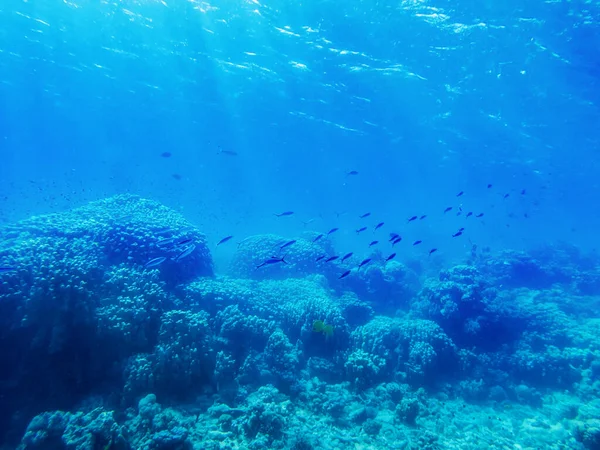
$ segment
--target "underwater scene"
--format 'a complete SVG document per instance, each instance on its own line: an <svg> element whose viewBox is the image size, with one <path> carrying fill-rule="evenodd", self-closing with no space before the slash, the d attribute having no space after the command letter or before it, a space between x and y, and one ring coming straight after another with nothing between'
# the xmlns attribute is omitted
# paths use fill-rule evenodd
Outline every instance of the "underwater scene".
<svg viewBox="0 0 600 450"><path fill-rule="evenodd" d="M1 0L0 13L0 450L231 450L600 449L600 2L596 0L346 0Z"/></svg>

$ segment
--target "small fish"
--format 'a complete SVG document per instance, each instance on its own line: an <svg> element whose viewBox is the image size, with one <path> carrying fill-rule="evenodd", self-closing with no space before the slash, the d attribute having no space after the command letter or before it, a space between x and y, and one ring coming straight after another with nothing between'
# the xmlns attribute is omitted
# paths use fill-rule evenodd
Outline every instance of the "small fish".
<svg viewBox="0 0 600 450"><path fill-rule="evenodd" d="M182 179L182 176L179 174L175 173L171 175L173 176L172 177L177 180L178 180L178 181Z"/></svg>
<svg viewBox="0 0 600 450"><path fill-rule="evenodd" d="M317 262L325 258L325 255L320 255L322 256L317 257L315 261L316 262Z"/></svg>
<svg viewBox="0 0 600 450"><path fill-rule="evenodd" d="M492 184L487 184L487 188L489 189L492 188Z"/></svg>
<svg viewBox="0 0 600 450"><path fill-rule="evenodd" d="M238 156L238 153L234 151L230 150L223 150L223 149L219 147L219 150L218 154L222 154L230 156Z"/></svg>
<svg viewBox="0 0 600 450"><path fill-rule="evenodd" d="M393 259L394 257L395 259L396 253L393 253L387 257L385 261L386 262L387 262Z"/></svg>
<svg viewBox="0 0 600 450"><path fill-rule="evenodd" d="M257 266L257 269L262 267L266 265L270 265L278 263L282 263L287 264L287 263L284 259L284 257L279 258L273 257L264 261L264 262Z"/></svg>
<svg viewBox="0 0 600 450"><path fill-rule="evenodd" d="M409 223L413 221L418 219L418 217L417 216L414 216L410 217L407 221L407 223Z"/></svg>
<svg viewBox="0 0 600 450"><path fill-rule="evenodd" d="M194 244L190 244L182 251L175 257L172 259L177 262L188 256L194 251L196 247Z"/></svg>
<svg viewBox="0 0 600 450"><path fill-rule="evenodd" d="M368 264L371 260L371 258L368 258L364 260L359 264L358 269L359 267L359 269L363 267L364 265Z"/></svg>
<svg viewBox="0 0 600 450"><path fill-rule="evenodd" d="M216 245L218 246L228 241L234 237L231 235L229 236L227 236L220 240Z"/></svg>
<svg viewBox="0 0 600 450"><path fill-rule="evenodd" d="M167 151L160 154L160 156L164 158L168 158L172 156L172 153Z"/></svg>
<svg viewBox="0 0 600 450"><path fill-rule="evenodd" d="M383 222L378 223L375 227L374 230L375 231L379 229L386 223Z"/></svg>
<svg viewBox="0 0 600 450"><path fill-rule="evenodd" d="M390 237L389 242L391 242L395 240L395 239L399 237L399 234L395 233L390 233Z"/></svg>
<svg viewBox="0 0 600 450"><path fill-rule="evenodd" d="M370 216L371 214L372 213L369 212L365 213L359 216L360 219L363 219Z"/></svg>
<svg viewBox="0 0 600 450"><path fill-rule="evenodd" d="M521 194L521 195L525 195L526 194L526 190L524 189L522 189Z"/></svg>
<svg viewBox="0 0 600 450"><path fill-rule="evenodd" d="M417 240L411 245L415 246L421 244L422 242L421 240Z"/></svg>
<svg viewBox="0 0 600 450"><path fill-rule="evenodd" d="M423 215L421 216L420 216L419 220L422 220L426 218L427 216L428 215Z"/></svg>
<svg viewBox="0 0 600 450"><path fill-rule="evenodd" d="M479 213L481 214L478 214L474 217L479 218L480 218L484 216L484 213Z"/></svg>
<svg viewBox="0 0 600 450"><path fill-rule="evenodd" d="M371 247L378 244L380 242L376 240L375 240L373 241L369 244L369 247Z"/></svg>
<svg viewBox="0 0 600 450"><path fill-rule="evenodd" d="M156 245L156 246L160 248L165 247L169 247L174 245L175 238L167 238L169 239L164 239L157 242Z"/></svg>
<svg viewBox="0 0 600 450"><path fill-rule="evenodd" d="M355 170L348 171L346 175L354 176L359 174L359 172Z"/></svg>
<svg viewBox="0 0 600 450"><path fill-rule="evenodd" d="M313 243L318 241L319 240L324 237L324 234L320 234L313 239Z"/></svg>
<svg viewBox="0 0 600 450"><path fill-rule="evenodd" d="M457 194L456 193L456 197L461 197L464 193L465 192L461 191Z"/></svg>
<svg viewBox="0 0 600 450"><path fill-rule="evenodd" d="M187 244L191 242L192 242L193 239L191 238L186 238L180 241L175 244L176 247L179 247Z"/></svg>
<svg viewBox="0 0 600 450"><path fill-rule="evenodd" d="M362 227L356 230L357 235L358 234L360 234L362 232L367 230L367 227Z"/></svg>
<svg viewBox="0 0 600 450"><path fill-rule="evenodd" d="M339 228L332 228L332 229L328 231L327 236L331 235L333 233L339 230Z"/></svg>
<svg viewBox="0 0 600 450"><path fill-rule="evenodd" d="M462 227L457 231L461 232L465 230L465 229L466 228Z"/></svg>
<svg viewBox="0 0 600 450"><path fill-rule="evenodd" d="M280 250L281 250L292 245L297 242L296 240L292 240L285 243L281 246L280 245Z"/></svg>
<svg viewBox="0 0 600 450"><path fill-rule="evenodd" d="M342 257L341 262L343 262L352 256L354 254L351 252L343 256L343 259Z"/></svg>
<svg viewBox="0 0 600 450"><path fill-rule="evenodd" d="M462 235L463 233L462 231L458 231L458 232L452 235L452 237L458 237Z"/></svg>
<svg viewBox="0 0 600 450"><path fill-rule="evenodd" d="M4 266L5 267L0 267L0 274L2 273L6 273L11 272L18 270L14 267Z"/></svg>
<svg viewBox="0 0 600 450"><path fill-rule="evenodd" d="M466 214L466 218L467 218L473 215L473 212L469 212Z"/></svg>
<svg viewBox="0 0 600 450"><path fill-rule="evenodd" d="M430 255L436 252L437 250L437 248L434 248L429 251L429 255Z"/></svg>
<svg viewBox="0 0 600 450"><path fill-rule="evenodd" d="M325 260L326 263L334 261L338 259L340 257L338 256L333 256Z"/></svg>
<svg viewBox="0 0 600 450"><path fill-rule="evenodd" d="M304 227L305 227L311 223L315 221L315 219L313 218L302 222Z"/></svg>
<svg viewBox="0 0 600 450"><path fill-rule="evenodd" d="M451 207L447 207L444 211L444 214L452 210L454 208L450 206Z"/></svg>
<svg viewBox="0 0 600 450"><path fill-rule="evenodd" d="M346 271L338 277L338 279L342 279L348 276L351 272L351 270L348 270Z"/></svg>
<svg viewBox="0 0 600 450"><path fill-rule="evenodd" d="M402 237L400 236L399 236L392 242L392 246L393 246L398 243L400 243L402 241Z"/></svg>
<svg viewBox="0 0 600 450"><path fill-rule="evenodd" d="M294 214L294 212L292 211L285 211L281 213L274 213L275 216L278 217L290 216Z"/></svg>
<svg viewBox="0 0 600 450"><path fill-rule="evenodd" d="M507 193L503 196L503 199L505 199L509 197L510 195L511 194Z"/></svg>
<svg viewBox="0 0 600 450"><path fill-rule="evenodd" d="M165 257L159 257L152 259L145 264L144 267L144 268L148 268L155 267L163 263L167 258Z"/></svg>

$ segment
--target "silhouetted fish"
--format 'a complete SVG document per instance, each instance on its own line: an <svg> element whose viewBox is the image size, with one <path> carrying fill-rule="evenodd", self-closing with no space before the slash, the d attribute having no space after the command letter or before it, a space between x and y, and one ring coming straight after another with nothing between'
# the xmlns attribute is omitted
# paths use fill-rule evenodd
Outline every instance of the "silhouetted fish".
<svg viewBox="0 0 600 450"><path fill-rule="evenodd" d="M273 257L266 260L264 262L257 266L257 268L260 268L266 265L270 265L278 263L287 263L284 259L283 257L279 258L277 258Z"/></svg>
<svg viewBox="0 0 600 450"><path fill-rule="evenodd" d="M503 200L504 199L508 198L510 194L508 193L507 193L503 196Z"/></svg>
<svg viewBox="0 0 600 450"><path fill-rule="evenodd" d="M402 241L402 237L401 236L397 236L399 237L396 237L392 243L392 247L393 246L396 244L401 242Z"/></svg>
<svg viewBox="0 0 600 450"><path fill-rule="evenodd" d="M156 246L161 248L163 247L167 247L174 246L175 238L167 238L169 239L164 239L157 242L156 245Z"/></svg>
<svg viewBox="0 0 600 450"><path fill-rule="evenodd" d="M218 154L222 154L230 156L238 156L238 153L234 151L230 150L223 150L223 149L219 147L219 150Z"/></svg>
<svg viewBox="0 0 600 450"><path fill-rule="evenodd" d="M358 269L359 267L359 269L363 267L364 265L368 264L371 260L371 258L368 258L364 260L359 264Z"/></svg>
<svg viewBox="0 0 600 450"><path fill-rule="evenodd" d="M0 273L6 273L18 270L14 267L4 266L6 267L0 267Z"/></svg>
<svg viewBox="0 0 600 450"><path fill-rule="evenodd" d="M281 246L280 245L280 250L281 250L292 245L297 242L296 240L292 240L285 243Z"/></svg>
<svg viewBox="0 0 600 450"><path fill-rule="evenodd" d="M161 157L168 158L172 156L172 153L167 151L160 154Z"/></svg>
<svg viewBox="0 0 600 450"><path fill-rule="evenodd" d="M343 259L342 257L341 262L343 262L352 256L354 254L351 252L343 256Z"/></svg>
<svg viewBox="0 0 600 450"><path fill-rule="evenodd" d="M464 193L465 192L461 191L455 196L457 197L461 197Z"/></svg>
<svg viewBox="0 0 600 450"><path fill-rule="evenodd" d="M375 240L376 241L372 241L369 245L369 247L371 247L377 244L378 244L379 241Z"/></svg>
<svg viewBox="0 0 600 450"><path fill-rule="evenodd" d="M314 238L313 241L313 242L317 242L319 240L323 237L324 237L324 234L320 234Z"/></svg>
<svg viewBox="0 0 600 450"><path fill-rule="evenodd" d="M462 231L458 231L458 232L452 235L452 237L457 237L462 235L463 233Z"/></svg>
<svg viewBox="0 0 600 450"><path fill-rule="evenodd" d="M447 207L444 211L444 214L452 210L454 208L450 206L451 207Z"/></svg>
<svg viewBox="0 0 600 450"><path fill-rule="evenodd" d="M358 175L359 173L359 172L355 170L350 170L352 171L347 172L347 175Z"/></svg>
<svg viewBox="0 0 600 450"><path fill-rule="evenodd" d="M383 222L378 223L375 227L374 230L375 231L379 229L386 223Z"/></svg>
<svg viewBox="0 0 600 450"><path fill-rule="evenodd" d="M368 217L372 214L370 212L366 212L368 213L365 213L359 216L359 218L363 219L364 218Z"/></svg>
<svg viewBox="0 0 600 450"><path fill-rule="evenodd" d="M335 232L339 230L339 228L331 228L333 229L329 230L327 234L328 236Z"/></svg>
<svg viewBox="0 0 600 450"><path fill-rule="evenodd" d="M488 184L487 187L488 189L492 187L492 184Z"/></svg>
<svg viewBox="0 0 600 450"><path fill-rule="evenodd" d="M472 212L468 212L466 215L466 219L467 218L473 215L473 213Z"/></svg>
<svg viewBox="0 0 600 450"><path fill-rule="evenodd" d="M285 211L281 213L275 213L273 214L277 217L289 216L294 214L294 212L292 211Z"/></svg>
<svg viewBox="0 0 600 450"><path fill-rule="evenodd" d="M418 240L412 243L414 244L411 245L415 246L420 244L423 242L420 240Z"/></svg>
<svg viewBox="0 0 600 450"><path fill-rule="evenodd" d="M484 213L479 213L481 214L478 214L474 217L479 218L484 216Z"/></svg>
<svg viewBox="0 0 600 450"><path fill-rule="evenodd" d="M414 216L410 217L407 221L407 223L409 223L415 220L417 220L418 216Z"/></svg>
<svg viewBox="0 0 600 450"><path fill-rule="evenodd" d="M326 263L334 261L338 259L339 257L337 256L333 256L325 260Z"/></svg>
<svg viewBox="0 0 600 450"><path fill-rule="evenodd" d="M357 235L358 234L360 234L362 232L367 230L367 227L362 227L356 230Z"/></svg>
<svg viewBox="0 0 600 450"><path fill-rule="evenodd" d="M227 236L220 240L216 245L218 246L228 241L234 237L231 235L229 236Z"/></svg>
<svg viewBox="0 0 600 450"><path fill-rule="evenodd" d="M420 216L419 220L422 220L427 217L427 215L424 215Z"/></svg>
<svg viewBox="0 0 600 450"><path fill-rule="evenodd" d="M320 255L322 256L317 257L315 261L316 262L317 262L325 258L325 255Z"/></svg>
<svg viewBox="0 0 600 450"><path fill-rule="evenodd" d="M348 276L351 272L351 270L348 270L346 271L337 278L342 279Z"/></svg>
<svg viewBox="0 0 600 450"><path fill-rule="evenodd" d="M385 261L387 262L393 259L396 255L396 253L393 253L387 257Z"/></svg>
<svg viewBox="0 0 600 450"><path fill-rule="evenodd" d="M171 259L177 262L181 260L189 255L195 250L196 246L197 245L191 244L190 244L182 251L175 257Z"/></svg>
<svg viewBox="0 0 600 450"><path fill-rule="evenodd" d="M390 233L390 237L389 242L391 242L395 240L396 238L400 237L399 234L395 233Z"/></svg>
<svg viewBox="0 0 600 450"><path fill-rule="evenodd" d="M434 248L429 251L429 255L430 255L437 251L437 248Z"/></svg>

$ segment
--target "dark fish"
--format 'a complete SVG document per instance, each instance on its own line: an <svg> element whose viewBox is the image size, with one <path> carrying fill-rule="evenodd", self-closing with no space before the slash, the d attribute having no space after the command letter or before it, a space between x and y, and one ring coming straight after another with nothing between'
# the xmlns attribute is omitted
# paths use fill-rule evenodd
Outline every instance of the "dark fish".
<svg viewBox="0 0 600 450"><path fill-rule="evenodd" d="M292 211L285 211L281 213L275 213L273 214L277 217L289 216L294 214L294 212Z"/></svg>
<svg viewBox="0 0 600 450"><path fill-rule="evenodd" d="M348 276L351 272L351 270L348 270L346 271L338 277L338 279L342 279Z"/></svg>
<svg viewBox="0 0 600 450"><path fill-rule="evenodd" d="M392 242L392 246L393 246L398 243L400 243L402 241L402 237L400 236L399 236Z"/></svg>
<svg viewBox="0 0 600 450"><path fill-rule="evenodd" d="M457 197L461 197L464 193L465 192L461 191L455 196Z"/></svg>
<svg viewBox="0 0 600 450"><path fill-rule="evenodd" d="M219 150L218 154L222 154L230 156L238 156L238 153L234 151L230 150L223 150L223 149L219 147Z"/></svg>
<svg viewBox="0 0 600 450"><path fill-rule="evenodd" d="M461 231L461 232L465 230L465 229L466 228L462 227L457 231Z"/></svg>
<svg viewBox="0 0 600 450"><path fill-rule="evenodd" d="M296 240L292 240L290 241L289 241L285 243L281 246L280 245L280 250L281 250L287 247L292 245L297 242Z"/></svg>
<svg viewBox="0 0 600 450"><path fill-rule="evenodd" d="M422 220L427 217L427 215L424 215L420 216L419 220Z"/></svg>
<svg viewBox="0 0 600 450"><path fill-rule="evenodd" d="M230 235L231 236L227 236L220 240L217 244L217 246L218 246L228 241L234 237Z"/></svg>
<svg viewBox="0 0 600 450"><path fill-rule="evenodd" d="M335 232L339 230L339 228L332 228L327 234L328 236Z"/></svg>
<svg viewBox="0 0 600 450"><path fill-rule="evenodd" d="M365 213L359 216L359 218L363 219L364 218L368 217L372 214L370 212L366 212L368 213Z"/></svg>
<svg viewBox="0 0 600 450"><path fill-rule="evenodd" d="M488 184L487 187L488 189L492 187L492 184Z"/></svg>
<svg viewBox="0 0 600 450"><path fill-rule="evenodd" d="M379 241L375 240L376 241L372 241L369 245L369 247L371 247L379 243Z"/></svg>
<svg viewBox="0 0 600 450"><path fill-rule="evenodd" d="M149 268L157 266L163 263L167 258L165 257L159 257L152 259L145 264L144 266L145 268Z"/></svg>
<svg viewBox="0 0 600 450"><path fill-rule="evenodd" d="M14 267L10 267L6 266L4 267L0 267L0 273L6 273L18 270Z"/></svg>
<svg viewBox="0 0 600 450"><path fill-rule="evenodd" d="M395 233L390 233L390 237L389 242L391 242L398 238L399 236L399 234Z"/></svg>
<svg viewBox="0 0 600 450"><path fill-rule="evenodd" d="M188 246L175 257L172 259L177 262L188 256L195 250L196 246L192 244Z"/></svg>
<svg viewBox="0 0 600 450"><path fill-rule="evenodd" d="M172 156L172 153L167 151L168 152L165 152L161 153L160 157L168 158Z"/></svg>
<svg viewBox="0 0 600 450"><path fill-rule="evenodd" d="M313 241L313 242L317 242L319 240L323 237L324 237L324 234L320 234L314 238Z"/></svg>
<svg viewBox="0 0 600 450"><path fill-rule="evenodd" d="M362 227L356 230L357 235L358 234L360 234L362 232L367 230L367 227Z"/></svg>
<svg viewBox="0 0 600 450"><path fill-rule="evenodd" d="M473 212L469 212L466 214L466 218L467 218L473 215Z"/></svg>
<svg viewBox="0 0 600 450"><path fill-rule="evenodd" d="M456 216L460 216L462 213L462 211L458 211L456 214Z"/></svg>
<svg viewBox="0 0 600 450"><path fill-rule="evenodd" d="M437 248L434 248L429 251L429 255L430 255L436 252L437 250Z"/></svg>
<svg viewBox="0 0 600 450"><path fill-rule="evenodd" d="M393 253L387 257L385 261L387 262L393 259L396 255L396 253Z"/></svg>
<svg viewBox="0 0 600 450"><path fill-rule="evenodd" d="M420 240L415 241L412 245L415 246L420 244L423 242Z"/></svg>
<svg viewBox="0 0 600 450"><path fill-rule="evenodd" d="M463 233L462 231L458 231L458 232L452 235L452 237L457 237L462 235Z"/></svg>
<svg viewBox="0 0 600 450"><path fill-rule="evenodd" d="M347 172L347 175L358 175L359 172L355 170L350 170L352 171Z"/></svg>
<svg viewBox="0 0 600 450"><path fill-rule="evenodd" d="M503 200L504 199L508 198L510 194L508 193L507 193L503 196Z"/></svg>
<svg viewBox="0 0 600 450"><path fill-rule="evenodd" d="M359 269L363 267L364 265L368 264L371 260L371 258L368 258L364 260L359 264L358 269L359 267Z"/></svg>
<svg viewBox="0 0 600 450"><path fill-rule="evenodd" d="M182 178L183 177L179 174L176 173L172 174L172 177L177 180L181 180Z"/></svg>
<svg viewBox="0 0 600 450"><path fill-rule="evenodd" d="M325 258L325 255L321 255L323 256L320 256L314 261L317 262Z"/></svg>
<svg viewBox="0 0 600 450"><path fill-rule="evenodd" d="M417 220L418 217L417 216L413 216L407 220L407 223L409 223L415 220Z"/></svg>
<svg viewBox="0 0 600 450"><path fill-rule="evenodd" d="M192 242L193 239L191 238L186 238L178 242L177 243L175 246L182 246L187 244L191 242Z"/></svg>
<svg viewBox="0 0 600 450"><path fill-rule="evenodd" d="M454 208L450 206L451 207L447 207L444 211L444 214L452 210Z"/></svg>
<svg viewBox="0 0 600 450"><path fill-rule="evenodd" d="M338 259L339 257L337 256L333 256L325 260L326 263L334 261Z"/></svg>
<svg viewBox="0 0 600 450"><path fill-rule="evenodd" d="M384 225L384 222L381 222L379 223L375 226L374 231L378 230L380 228Z"/></svg>
<svg viewBox="0 0 600 450"><path fill-rule="evenodd" d="M341 260L341 262L343 262L352 256L354 254L351 252L344 255L344 256Z"/></svg>
<svg viewBox="0 0 600 450"><path fill-rule="evenodd" d="M474 217L479 218L480 218L484 216L484 213L479 213L481 214L478 214Z"/></svg>
<svg viewBox="0 0 600 450"><path fill-rule="evenodd" d="M522 189L521 194L521 195L525 195L526 194L526 190L524 189Z"/></svg>
<svg viewBox="0 0 600 450"><path fill-rule="evenodd" d="M287 264L287 263L282 256L281 258L272 257L264 261L264 262L257 266L257 268L260 268L266 265L270 265L278 263L282 263Z"/></svg>

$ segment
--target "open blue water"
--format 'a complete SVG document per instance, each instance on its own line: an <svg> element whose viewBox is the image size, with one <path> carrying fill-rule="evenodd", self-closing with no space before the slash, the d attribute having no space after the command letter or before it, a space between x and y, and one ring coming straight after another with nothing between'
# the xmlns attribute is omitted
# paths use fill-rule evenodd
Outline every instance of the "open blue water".
<svg viewBox="0 0 600 450"><path fill-rule="evenodd" d="M233 288L203 288L199 291L221 292L247 316L273 321L298 352L283 384L241 373L244 359L222 340L253 340L252 335L225 336L218 323L224 308L195 304L188 291L205 276L215 280L316 283L337 309L349 292L379 315L405 321L430 320L446 332L464 366L475 358L483 368L500 353L513 363L496 367L507 374L491 381L474 368L450 375L445 387L420 380L407 382L424 410L447 422L431 401L473 401L484 418L492 402L516 401L509 409L496 405L510 421L535 416L554 430L560 421L562 433L546 440L516 431L509 436L482 423L490 434L480 442L465 442L422 416L407 435L420 426L439 437L438 448L488 448L494 441L531 448L600 448L600 406L589 413L556 415L543 409L558 392L569 391L569 404L588 404L598 393L600 338L560 337L538 323L541 308L553 317L564 314L561 330L581 326L587 336L596 336L599 299L600 157L600 2L579 0L475 1L414 0L286 2L279 0L165 1L3 0L0 4L0 227L0 267L0 312L6 315L0 335L2 349L16 345L18 352L1 351L0 398L9 398L0 416L0 438L10 448L61 448L52 443L20 441L31 418L45 411L88 411L93 404L118 415L154 394L163 406L197 405L191 414L207 414L203 404L249 405L254 391L273 385L298 409L321 419L332 413L309 407L308 384L319 372L311 372L310 357L323 358L346 374L320 379L334 387L357 381L347 363L358 348L368 352L359 335L369 326L369 313L354 323L342 308L334 328L346 336L325 354L311 350L313 321L327 319L306 313L292 325L277 318L281 311L253 303ZM220 350L235 360L236 395L221 393L217 372L199 380L187 397L147 385L130 396L122 392L128 357L155 352L167 319L159 315L143 334L157 336L142 345L113 341L130 349L101 363L115 365L97 378L80 375L98 362L71 361L78 369L56 363L54 344L37 348L35 341L59 333L63 343L77 341L96 327L102 300L114 295L116 311L135 289L85 296L91 303L76 314L95 325L83 333L77 320L56 318L43 333L26 321L28 301L41 295L49 311L78 309L80 298L38 283L63 272L62 288L77 278L94 287L115 276L111 246L94 273L65 263L90 250L71 244L76 237L100 247L115 237L93 228L101 223L132 228L124 239L157 239L159 226L173 227L180 219L159 219L130 199L111 203L114 195L134 194L178 212L190 224L170 231L182 240L188 225L207 237L194 236L203 261L216 268L205 273L188 267L182 276L170 259L153 272L165 285L164 311L206 312L212 366ZM348 388L345 411L326 425L338 431L313 448L405 448L429 448L393 434L372 434L348 415L357 398L382 397L374 390L383 383L405 383L401 368L390 366L388 375ZM89 444L61 440L70 448L291 448L295 440L278 436L259 441L269 427L255 433L233 432L209 421L201 439L182 418L186 438L167 445L154 436L149 447L106 437ZM503 322L487 300L447 321L446 286L430 287L445 280L474 295L517 308L507 299L538 298L534 313L505 313L516 321L467 335L452 333L485 322ZM586 353L541 365L559 367L555 382L544 383L513 361L520 351L551 353L547 346ZM160 252L131 254L119 276L141 279L137 270ZM56 395L31 393L32 371L56 380ZM340 257L352 251L352 265L320 266L313 259L321 252ZM258 276L253 267L271 257L289 256L292 261L277 263ZM131 414L114 422L143 440ZM399 278L385 271L390 254L408 273ZM463 385L483 380L490 392L469 396ZM357 264L370 258L381 275L362 275ZM80 208L96 200L97 218L84 221ZM298 254L276 248L287 241L304 239ZM129 225L114 225L119 207L136 219ZM487 338L502 345L483 348L471 359L464 356ZM315 247L314 237L335 228L326 247ZM385 405L370 403L380 414L369 419L386 426ZM296 286L281 303L304 304ZM68 389L73 370L82 381L77 393ZM205 434L216 429L232 435L215 437L209 445ZM288 418L284 428L296 436L299 425ZM252 285L252 293L288 289ZM581 375L571 380L562 370L570 365ZM240 240L257 235L258 243L246 248ZM519 402L538 410L518 415ZM598 435L587 439L581 430L596 427ZM403 240L392 247L389 233L398 233ZM348 286L337 277L351 269ZM418 306L426 297L440 308ZM42 258L43 244L57 247ZM334 436L355 432L347 443ZM88 355L93 347L81 347L75 354ZM539 333L539 340L527 341L527 333ZM216 245L225 236L234 236L228 244ZM155 245L135 240L136 248ZM267 355L263 342L254 351ZM73 352L56 358L72 361Z"/></svg>

